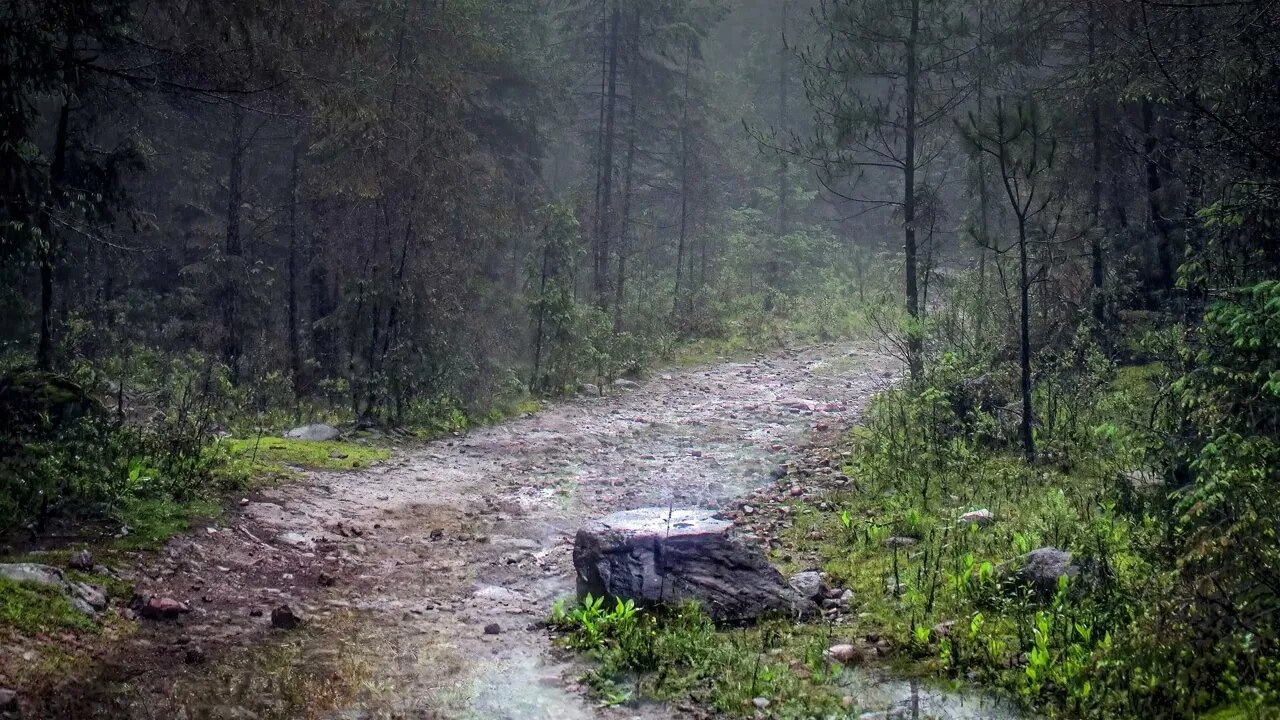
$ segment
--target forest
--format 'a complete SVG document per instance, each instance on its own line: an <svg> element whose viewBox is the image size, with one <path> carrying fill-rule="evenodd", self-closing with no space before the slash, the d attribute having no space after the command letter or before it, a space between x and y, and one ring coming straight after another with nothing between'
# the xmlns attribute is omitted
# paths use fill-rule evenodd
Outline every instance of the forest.
<svg viewBox="0 0 1280 720"><path fill-rule="evenodd" d="M0 24L0 718L817 718L1280 718L1280 2L1274 0L345 0L3 0ZM621 595L571 597L588 519L647 506L665 508L667 535L679 507L714 510L815 608L725 624L711 607Z"/></svg>

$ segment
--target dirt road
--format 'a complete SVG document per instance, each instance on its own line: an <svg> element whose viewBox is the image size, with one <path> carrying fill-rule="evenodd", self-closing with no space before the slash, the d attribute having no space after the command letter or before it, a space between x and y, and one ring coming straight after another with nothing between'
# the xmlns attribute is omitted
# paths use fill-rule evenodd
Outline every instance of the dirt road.
<svg viewBox="0 0 1280 720"><path fill-rule="evenodd" d="M521 720L668 717L666 708L599 709L572 684L580 669L556 661L545 632L536 628L556 598L573 592L571 552L575 530L585 519L625 508L667 505L717 507L763 483L817 433L833 434L853 424L871 394L892 381L897 368L867 346L824 345L747 360L668 372L630 388L611 388L608 396L558 402L535 415L450 439L403 449L386 463L361 473L313 473L307 481L264 492L221 525L171 543L155 573L138 584L191 603L193 611L178 625L149 624L130 640L143 651L177 660L183 648L250 646L269 631L271 608L286 602L319 626L354 613L362 627L360 646L345 650L373 661L359 704L335 717L472 718ZM237 697L207 697L206 708L183 707L188 717L243 718L271 715L251 706L262 692L244 691ZM162 692L132 702L132 715L164 717Z"/></svg>

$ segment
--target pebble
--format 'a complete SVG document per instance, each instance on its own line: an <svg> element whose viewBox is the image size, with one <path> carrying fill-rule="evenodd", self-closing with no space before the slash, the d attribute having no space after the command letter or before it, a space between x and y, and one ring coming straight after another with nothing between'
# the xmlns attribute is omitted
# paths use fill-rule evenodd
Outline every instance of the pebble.
<svg viewBox="0 0 1280 720"><path fill-rule="evenodd" d="M292 630L300 627L303 623L302 617L295 613L289 605L285 604L273 609L271 616L272 626L277 629Z"/></svg>
<svg viewBox="0 0 1280 720"><path fill-rule="evenodd" d="M826 653L829 658L843 664L856 664L862 662L863 658L863 654L855 645L847 644L838 644L829 648Z"/></svg>
<svg viewBox="0 0 1280 720"><path fill-rule="evenodd" d="M83 549L72 554L67 562L70 569L85 572L92 572L94 568L94 561L90 551Z"/></svg>

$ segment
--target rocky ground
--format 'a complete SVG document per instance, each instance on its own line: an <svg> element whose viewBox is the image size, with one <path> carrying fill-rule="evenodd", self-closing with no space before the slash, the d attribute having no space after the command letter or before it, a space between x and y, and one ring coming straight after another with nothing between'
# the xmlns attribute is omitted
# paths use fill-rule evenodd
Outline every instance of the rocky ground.
<svg viewBox="0 0 1280 720"><path fill-rule="evenodd" d="M734 508L745 519L756 513L739 499L768 484L773 494L806 492L806 475L837 473L820 461L773 485L790 463L852 425L872 394L895 380L896 366L868 346L820 345L749 360L665 373L635 386L610 387L608 395L560 402L532 416L446 440L401 448L390 461L360 473L310 473L307 480L251 496L219 523L174 540L148 566L127 571L141 595L132 609L114 608L121 620L93 652L89 670L18 688L26 717L266 718L280 716L280 693L298 692L281 677L292 669L225 661L279 641L297 621L317 640L291 663L361 663L350 692L334 693L332 717L541 719L668 717L679 708L604 709L593 706L573 683L580 669L557 656L541 623L555 599L573 592L572 550L575 530L587 520L616 510L646 506ZM766 541L779 517L752 522ZM10 662L32 652L17 646L6 650Z"/></svg>

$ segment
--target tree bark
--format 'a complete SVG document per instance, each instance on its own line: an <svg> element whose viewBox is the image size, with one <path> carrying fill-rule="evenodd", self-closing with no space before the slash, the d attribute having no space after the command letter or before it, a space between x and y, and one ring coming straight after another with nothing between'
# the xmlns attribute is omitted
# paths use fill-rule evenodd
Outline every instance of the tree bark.
<svg viewBox="0 0 1280 720"><path fill-rule="evenodd" d="M1104 294L1105 262L1103 242L1105 231L1102 216L1103 157L1102 152L1101 81L1098 74L1097 45L1096 35L1098 22L1096 0L1089 1L1088 46L1088 62L1090 67L1092 179L1090 212L1093 226L1090 243L1091 261L1091 305L1095 322L1101 327L1105 320L1106 311Z"/></svg>
<svg viewBox="0 0 1280 720"><path fill-rule="evenodd" d="M621 15L617 0L614 0L610 21L609 38L608 81L606 103L604 145L600 172L601 180L601 196L594 276L597 306L606 310L610 301L609 284L611 235L612 231L612 187L616 120L619 29Z"/></svg>
<svg viewBox="0 0 1280 720"><path fill-rule="evenodd" d="M1157 135L1154 104L1152 100L1148 98L1142 101L1141 108L1144 138L1144 158L1148 207L1148 221L1151 234L1156 243L1157 273L1155 289L1164 291L1172 289L1174 282L1173 255L1171 245L1171 228L1163 210L1160 196L1163 188L1163 181L1160 174L1158 154L1159 142Z"/></svg>
<svg viewBox="0 0 1280 720"><path fill-rule="evenodd" d="M628 114L627 151L625 166L622 218L619 241L616 278L614 287L613 330L616 334L623 330L623 308L625 297L626 267L627 255L630 250L631 218L633 185L635 158L637 147L637 115L639 80L638 64L639 58L641 15L637 8L632 19L631 37L629 48L630 68L631 72Z"/></svg>
<svg viewBox="0 0 1280 720"><path fill-rule="evenodd" d="M917 271L917 247L915 222L916 204L915 188L917 125L917 101L919 78L918 44L919 40L920 0L911 0L910 28L906 45L905 148L903 164L904 178L904 244L906 287L906 306L908 314L914 321L920 317ZM908 341L908 363L912 379L919 379L922 372L922 342L917 327L912 327Z"/></svg>
<svg viewBox="0 0 1280 720"><path fill-rule="evenodd" d="M687 47L684 77L684 101L681 128L681 143L680 200L681 204L677 258L672 315L673 321L679 317L682 275L686 248L688 209L688 186L689 118L689 96L691 53L691 47Z"/></svg>
<svg viewBox="0 0 1280 720"><path fill-rule="evenodd" d="M242 270L241 263L243 253L240 210L242 199L242 173L244 109L237 107L233 110L230 145L228 188L227 223L225 246L225 254L227 262L227 274L223 304L223 329L224 333L223 360L229 370L232 383L238 382L240 378L243 343L240 312L240 278Z"/></svg>
<svg viewBox="0 0 1280 720"><path fill-rule="evenodd" d="M1030 463L1034 463L1036 455L1033 430L1033 415L1031 367L1030 296L1029 266L1026 228L1027 220L1020 216L1018 220L1019 228L1019 256L1021 320L1020 329L1020 386L1022 398L1022 416L1020 426L1020 433L1026 459Z"/></svg>
<svg viewBox="0 0 1280 720"><path fill-rule="evenodd" d="M38 227L41 235L39 247L39 268L41 295L41 310L36 358L37 369L49 371L54 368L53 329L54 297L54 276L59 250L53 229L52 216L52 205L61 202L66 168L66 161L69 139L69 117L71 97L69 90L64 96L59 113L54 145L53 159L50 170L48 195L39 211ZM69 73L74 51L74 39L69 37L64 53L64 61Z"/></svg>
<svg viewBox="0 0 1280 720"><path fill-rule="evenodd" d="M291 166L291 184L288 259L288 287L287 291L289 359L292 382L295 399L301 398L304 391L304 381L302 367L301 329L300 308L298 295L299 273L299 244L300 230L299 226L300 166L303 142L301 131L294 144Z"/></svg>
<svg viewBox="0 0 1280 720"><path fill-rule="evenodd" d="M766 281L765 310L772 311L775 305L775 295L779 292L781 239L789 233L789 153L780 151L776 176L777 209L776 226L776 237L771 246L765 271ZM780 7L780 40L778 58L779 67L777 120L779 133L785 136L788 131L790 68L786 38L789 15L790 0L783 0Z"/></svg>

